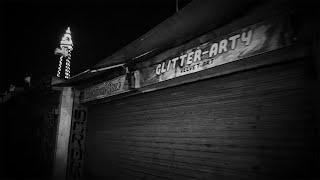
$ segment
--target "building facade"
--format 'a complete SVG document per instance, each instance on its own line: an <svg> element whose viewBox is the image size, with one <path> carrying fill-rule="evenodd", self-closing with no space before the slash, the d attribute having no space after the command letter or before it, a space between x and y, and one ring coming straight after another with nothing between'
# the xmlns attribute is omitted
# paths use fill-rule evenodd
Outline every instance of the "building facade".
<svg viewBox="0 0 320 180"><path fill-rule="evenodd" d="M319 85L319 71L317 50L319 41L317 33L318 24L314 24L312 6L302 7L287 0L280 3L264 3L252 6L245 12L221 26L196 36L177 46L171 47L143 59L125 59L124 65L107 68L97 75L83 74L89 78L73 83L75 101L71 120L68 155L67 177L73 179L85 178L142 179L252 179L273 179L278 178L301 179L318 177L319 157L319 125L318 118L319 98L316 90Z"/></svg>

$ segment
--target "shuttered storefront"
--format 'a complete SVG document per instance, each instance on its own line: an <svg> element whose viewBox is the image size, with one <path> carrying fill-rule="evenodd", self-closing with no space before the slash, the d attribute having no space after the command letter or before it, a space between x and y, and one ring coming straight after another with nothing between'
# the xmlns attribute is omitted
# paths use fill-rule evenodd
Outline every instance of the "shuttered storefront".
<svg viewBox="0 0 320 180"><path fill-rule="evenodd" d="M258 68L207 79L160 90L144 93L104 103L93 104L88 106L88 119L85 170L85 177L108 177L130 179L212 179L216 177L270 177L306 177L312 173L314 154L313 150L314 124L312 114L311 93L309 89L310 72L307 64L308 58L300 58L290 62Z"/></svg>

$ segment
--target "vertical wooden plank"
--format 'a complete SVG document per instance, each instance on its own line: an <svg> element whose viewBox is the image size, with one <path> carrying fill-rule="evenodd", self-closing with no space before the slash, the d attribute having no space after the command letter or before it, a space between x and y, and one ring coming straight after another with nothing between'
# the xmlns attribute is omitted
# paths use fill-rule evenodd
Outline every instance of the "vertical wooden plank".
<svg viewBox="0 0 320 180"><path fill-rule="evenodd" d="M55 154L54 163L53 177L59 179L65 179L66 175L67 164L68 150L70 132L73 102L73 95L72 88L70 87L64 87L61 94L60 99L58 126L57 137Z"/></svg>
<svg viewBox="0 0 320 180"><path fill-rule="evenodd" d="M70 134L69 150L68 155L68 161L67 178L70 179L81 179L83 175L83 164L85 157L85 147L86 135L87 113L87 108L80 105L80 92L76 90L75 90L74 94L75 94L72 113L71 129Z"/></svg>

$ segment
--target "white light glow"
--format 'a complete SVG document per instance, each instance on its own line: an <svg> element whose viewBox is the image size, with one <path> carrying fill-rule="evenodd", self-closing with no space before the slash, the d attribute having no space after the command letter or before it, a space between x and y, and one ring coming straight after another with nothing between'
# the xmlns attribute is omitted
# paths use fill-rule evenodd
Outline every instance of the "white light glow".
<svg viewBox="0 0 320 180"><path fill-rule="evenodd" d="M60 55L60 59L58 69L57 76L60 77L61 70L64 68L64 72L65 76L64 77L68 79L70 76L70 69L71 61L70 63L71 57L71 52L73 49L73 44L72 40L70 27L68 27L60 42L60 48L56 48L55 53L56 55ZM63 67L62 66L62 64L65 59L66 62L64 67Z"/></svg>

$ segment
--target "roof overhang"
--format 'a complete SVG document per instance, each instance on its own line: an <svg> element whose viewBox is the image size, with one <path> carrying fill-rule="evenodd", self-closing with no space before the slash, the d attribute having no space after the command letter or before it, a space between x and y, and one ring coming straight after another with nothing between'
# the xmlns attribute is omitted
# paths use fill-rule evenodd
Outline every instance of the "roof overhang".
<svg viewBox="0 0 320 180"><path fill-rule="evenodd" d="M91 69L84 72L79 75L55 86L61 86L72 85L83 82L88 79L102 72L95 72L94 70L126 64L145 60L167 49L178 46L213 29L217 28L229 22L235 18L241 15L254 4L262 1L248 0L194 0L185 7L169 18L145 34L123 48L96 64Z"/></svg>
<svg viewBox="0 0 320 180"><path fill-rule="evenodd" d="M120 63L136 61L140 59L145 59L142 57L150 57L165 50L182 44L189 40L213 29L223 25L245 12L245 9L251 7L249 6L254 0L241 0L243 1L235 0L194 0L184 8L142 36L110 56L104 59L95 65L94 68L99 68L109 66Z"/></svg>

